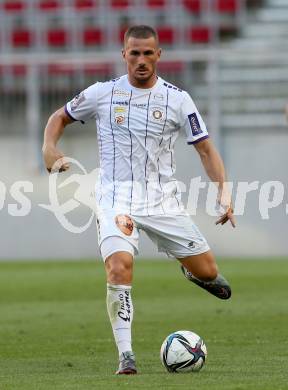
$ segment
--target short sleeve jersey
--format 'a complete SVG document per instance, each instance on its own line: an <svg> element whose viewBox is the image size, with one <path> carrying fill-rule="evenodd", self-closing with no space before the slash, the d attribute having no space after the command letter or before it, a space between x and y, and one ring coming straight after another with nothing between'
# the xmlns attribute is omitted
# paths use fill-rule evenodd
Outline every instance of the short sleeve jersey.
<svg viewBox="0 0 288 390"><path fill-rule="evenodd" d="M96 189L98 207L104 210L114 208L123 213L128 213L132 215L154 215L176 213L183 210L178 183L174 177L175 170L174 145L180 131L185 130L187 144L194 144L208 137L207 129L193 101L188 93L168 83L159 76L155 85L149 89L134 88L129 82L128 75L106 82L98 82L83 91L66 104L65 109L67 114L73 119L84 123L92 118L96 122L100 162L100 177Z"/></svg>

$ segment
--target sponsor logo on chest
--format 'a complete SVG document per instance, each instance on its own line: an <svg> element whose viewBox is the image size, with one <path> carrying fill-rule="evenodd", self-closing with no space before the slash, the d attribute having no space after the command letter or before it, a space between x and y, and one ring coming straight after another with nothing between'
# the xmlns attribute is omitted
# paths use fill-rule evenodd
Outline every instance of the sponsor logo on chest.
<svg viewBox="0 0 288 390"><path fill-rule="evenodd" d="M131 106L136 108L139 109L145 109L146 111L147 107L147 104L145 103L132 103Z"/></svg>
<svg viewBox="0 0 288 390"><path fill-rule="evenodd" d="M114 89L113 94L113 95L118 96L124 97L128 97L130 96L130 92L125 90L119 89Z"/></svg>
<svg viewBox="0 0 288 390"><path fill-rule="evenodd" d="M156 93L153 95L153 99L161 101L165 100L164 99L164 95L160 93Z"/></svg>
<svg viewBox="0 0 288 390"><path fill-rule="evenodd" d="M119 125L121 125L125 123L126 115L126 111L127 111L126 107L122 107L116 106L118 107L114 107L114 122Z"/></svg>
<svg viewBox="0 0 288 390"><path fill-rule="evenodd" d="M123 101L117 100L113 100L112 103L114 105L124 106L128 106L129 105L129 101Z"/></svg>

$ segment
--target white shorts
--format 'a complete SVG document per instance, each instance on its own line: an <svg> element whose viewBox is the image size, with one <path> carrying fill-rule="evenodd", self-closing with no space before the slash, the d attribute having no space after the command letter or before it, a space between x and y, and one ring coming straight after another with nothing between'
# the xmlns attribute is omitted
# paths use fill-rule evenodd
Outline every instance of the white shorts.
<svg viewBox="0 0 288 390"><path fill-rule="evenodd" d="M139 231L143 230L148 236L157 246L159 252L165 252L169 257L180 258L184 258L188 256L200 254L206 252L210 249L208 243L194 223L191 217L187 214L173 215L139 216L132 216L125 214L116 214L111 211L107 212L105 211L98 215L97 220L97 225L98 237L101 254L104 260L109 256L118 251L127 251L133 255L138 254Z"/></svg>

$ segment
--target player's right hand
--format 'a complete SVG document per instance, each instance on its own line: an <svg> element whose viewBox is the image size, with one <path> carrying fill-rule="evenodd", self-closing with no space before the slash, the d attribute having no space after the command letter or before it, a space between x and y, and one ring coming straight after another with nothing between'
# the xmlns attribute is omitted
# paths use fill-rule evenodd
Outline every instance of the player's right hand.
<svg viewBox="0 0 288 390"><path fill-rule="evenodd" d="M69 165L65 160L64 154L59 150L56 147L43 145L42 151L43 155L44 162L47 170L50 173L58 172L62 172L67 170L69 169Z"/></svg>

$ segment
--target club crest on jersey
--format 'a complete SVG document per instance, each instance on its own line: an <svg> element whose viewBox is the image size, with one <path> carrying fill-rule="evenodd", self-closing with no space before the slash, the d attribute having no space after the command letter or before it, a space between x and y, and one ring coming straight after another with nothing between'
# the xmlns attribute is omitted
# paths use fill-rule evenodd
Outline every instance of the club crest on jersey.
<svg viewBox="0 0 288 390"><path fill-rule="evenodd" d="M125 118L126 108L124 107L115 107L114 110L114 120L116 124L121 125L125 122Z"/></svg>
<svg viewBox="0 0 288 390"><path fill-rule="evenodd" d="M154 107L150 109L150 118L154 121L159 122L163 122L165 119L165 113L163 109L164 108L158 107Z"/></svg>
<svg viewBox="0 0 288 390"><path fill-rule="evenodd" d="M193 136L196 136L202 133L203 132L200 126L198 118L196 113L191 113L193 114L188 115L189 122L192 132Z"/></svg>
<svg viewBox="0 0 288 390"><path fill-rule="evenodd" d="M75 96L71 102L71 109L72 113L84 100L85 102L85 97L84 92L81 92L81 93Z"/></svg>
<svg viewBox="0 0 288 390"><path fill-rule="evenodd" d="M134 225L133 221L130 216L122 214L115 216L115 222L120 231L126 235L129 236L131 235L133 231Z"/></svg>

